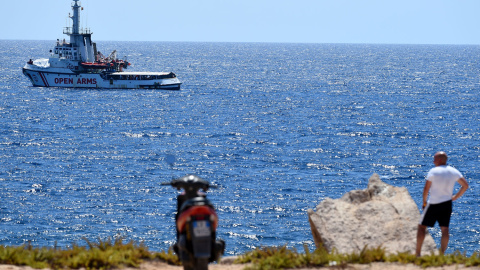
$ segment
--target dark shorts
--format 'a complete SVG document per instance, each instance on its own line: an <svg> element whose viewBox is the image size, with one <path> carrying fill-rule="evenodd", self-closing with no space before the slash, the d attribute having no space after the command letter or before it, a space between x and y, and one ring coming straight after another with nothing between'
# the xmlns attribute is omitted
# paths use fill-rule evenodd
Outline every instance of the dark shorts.
<svg viewBox="0 0 480 270"><path fill-rule="evenodd" d="M424 210L419 224L429 227L433 227L437 221L441 227L449 227L449 224L452 211L452 200L444 202L437 204L428 204Z"/></svg>

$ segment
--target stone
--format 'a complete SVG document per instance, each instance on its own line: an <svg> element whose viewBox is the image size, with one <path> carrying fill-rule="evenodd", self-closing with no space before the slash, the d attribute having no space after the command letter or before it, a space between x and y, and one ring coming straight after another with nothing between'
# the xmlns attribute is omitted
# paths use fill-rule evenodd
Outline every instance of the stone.
<svg viewBox="0 0 480 270"><path fill-rule="evenodd" d="M401 252L415 253L417 229L420 218L420 212L416 204L405 187L397 187L384 183L376 173L370 177L367 189L350 191L338 199L325 198L314 210L308 209L309 222L317 249L322 246L329 251L335 250L340 253L358 253L366 246L372 248L383 247L388 254L394 254ZM427 233L422 248L422 254L437 253L436 245L431 235Z"/></svg>

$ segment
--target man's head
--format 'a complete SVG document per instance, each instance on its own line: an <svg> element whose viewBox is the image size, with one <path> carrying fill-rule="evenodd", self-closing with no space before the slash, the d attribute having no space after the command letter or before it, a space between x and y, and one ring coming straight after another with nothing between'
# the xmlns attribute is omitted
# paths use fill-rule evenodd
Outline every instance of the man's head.
<svg viewBox="0 0 480 270"><path fill-rule="evenodd" d="M446 165L448 157L446 153L442 151L435 153L433 163L437 166Z"/></svg>

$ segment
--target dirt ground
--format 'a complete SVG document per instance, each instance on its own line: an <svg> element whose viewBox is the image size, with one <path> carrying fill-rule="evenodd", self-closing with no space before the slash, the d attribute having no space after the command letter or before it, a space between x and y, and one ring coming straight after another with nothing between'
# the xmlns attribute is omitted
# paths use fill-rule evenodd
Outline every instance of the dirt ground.
<svg viewBox="0 0 480 270"><path fill-rule="evenodd" d="M389 263L375 263L367 265L349 265L345 267L334 266L317 268L307 269L295 269L298 270L338 270L342 269L349 270L426 270L418 266L411 264L406 265ZM158 262L149 262L151 263L146 263L141 266L139 270L183 270L183 268L178 266L174 266L168 265L164 263ZM246 265L230 264L221 263L219 264L209 264L209 270L240 270L244 269ZM462 265L450 265L452 266L437 267L427 268L427 270L480 270L480 267L466 267ZM1 270L20 270L18 269L0 269Z"/></svg>
<svg viewBox="0 0 480 270"><path fill-rule="evenodd" d="M389 263L372 263L374 264L362 265L348 265L345 267L334 266L317 268L310 268L294 269L297 270L339 270L343 269L348 270L426 270L418 266L411 264L406 265ZM167 265L163 263L159 263L149 264L151 263L141 266L141 270L183 270L183 267L173 266ZM242 270L247 265L229 264L209 264L209 270ZM462 265L450 265L452 266L436 267L427 268L427 270L480 270L480 267L466 267ZM12 270L18 270L16 269L9 269Z"/></svg>
<svg viewBox="0 0 480 270"><path fill-rule="evenodd" d="M308 268L296 269L297 270L339 270L343 269L348 270L424 270L422 267L411 264L403 265L404 264L386 263L371 263L373 264L361 265L347 265L346 267L334 266L306 269ZM169 265L165 263L156 261L143 263L139 268L125 268L121 270L184 270L183 267ZM243 270L247 265L232 264L228 258L219 264L209 264L209 270ZM462 265L450 265L452 266L434 267L430 267L426 270L480 270L480 267L466 267ZM7 265L0 265L0 270L34 270L30 267Z"/></svg>

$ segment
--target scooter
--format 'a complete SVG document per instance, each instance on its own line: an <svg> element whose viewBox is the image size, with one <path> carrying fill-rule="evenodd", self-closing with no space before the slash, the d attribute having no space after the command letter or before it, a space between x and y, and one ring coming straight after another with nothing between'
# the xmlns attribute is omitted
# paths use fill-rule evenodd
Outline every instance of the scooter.
<svg viewBox="0 0 480 270"><path fill-rule="evenodd" d="M212 187L207 181L195 175L187 175L167 183L162 183L162 185L170 185L179 190L183 189L185 192L177 197L177 212L176 216L177 242L173 247L174 251L182 262L185 270L208 270L208 263L219 260L225 249L225 242L222 240L216 240L216 230L218 223L218 217L212 204L206 197L206 193L200 193L200 190L206 191Z"/></svg>

